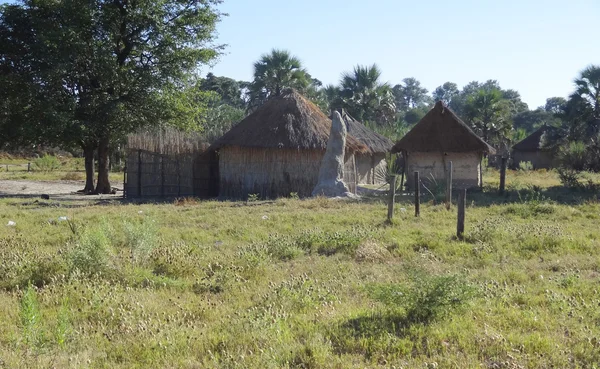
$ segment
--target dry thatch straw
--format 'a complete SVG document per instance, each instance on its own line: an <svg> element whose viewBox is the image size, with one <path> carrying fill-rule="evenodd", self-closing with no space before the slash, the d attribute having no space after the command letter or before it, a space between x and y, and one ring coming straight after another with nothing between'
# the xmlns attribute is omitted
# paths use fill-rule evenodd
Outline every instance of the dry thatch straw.
<svg viewBox="0 0 600 369"><path fill-rule="evenodd" d="M156 129L150 129L142 130L128 136L128 150L141 150L166 155L193 154L205 151L208 146L200 133L196 132L183 132L173 128L167 127L163 127Z"/></svg>
<svg viewBox="0 0 600 369"><path fill-rule="evenodd" d="M454 112L439 101L401 140L396 143L392 149L392 154L403 151L412 152L476 152L494 154L495 150L472 131L470 127L457 117Z"/></svg>
<svg viewBox="0 0 600 369"><path fill-rule="evenodd" d="M214 143L211 147L216 150L227 146L284 149L326 150L331 128L331 120L314 104L294 90L289 89L279 96L272 98L253 113L247 117ZM349 134L346 140L346 151L363 153L369 150L353 136Z"/></svg>
<svg viewBox="0 0 600 369"><path fill-rule="evenodd" d="M361 143L366 146L369 154L384 153L389 153L393 146L393 142L388 138L371 130L348 114L344 111L342 115L347 127L348 133L357 139Z"/></svg>

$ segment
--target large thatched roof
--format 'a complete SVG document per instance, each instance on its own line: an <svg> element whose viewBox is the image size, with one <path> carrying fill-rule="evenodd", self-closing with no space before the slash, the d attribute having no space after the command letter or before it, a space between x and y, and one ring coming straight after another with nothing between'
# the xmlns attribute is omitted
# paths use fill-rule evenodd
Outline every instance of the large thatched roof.
<svg viewBox="0 0 600 369"><path fill-rule="evenodd" d="M285 90L282 95L271 98L263 105L247 117L216 141L210 148L217 149L227 146L252 147L259 148L310 149L326 150L331 128L331 120L314 104L294 90ZM348 135L346 141L346 149L356 152L368 152L367 148L352 136Z"/></svg>
<svg viewBox="0 0 600 369"><path fill-rule="evenodd" d="M544 134L548 131L549 127L544 125L524 139L513 146L513 150L530 152L542 150L542 138Z"/></svg>
<svg viewBox="0 0 600 369"><path fill-rule="evenodd" d="M395 144L392 149L393 153L404 151L413 152L483 152L492 154L496 151L472 131L454 112L439 101L435 105L402 139Z"/></svg>
<svg viewBox="0 0 600 369"><path fill-rule="evenodd" d="M379 153L387 153L392 149L393 143L390 139L371 130L355 119L346 113L344 111L343 117L347 127L348 133L357 139L366 146L370 154Z"/></svg>

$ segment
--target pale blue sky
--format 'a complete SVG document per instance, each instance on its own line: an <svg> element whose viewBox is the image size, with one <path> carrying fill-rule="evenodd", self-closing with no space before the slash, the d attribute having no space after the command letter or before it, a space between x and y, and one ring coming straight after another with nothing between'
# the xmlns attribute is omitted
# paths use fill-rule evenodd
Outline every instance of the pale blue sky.
<svg viewBox="0 0 600 369"><path fill-rule="evenodd" d="M216 74L243 80L251 80L253 62L272 48L287 49L300 58L310 74L326 83L337 83L342 72L352 69L353 65L378 63L383 72L384 80L396 85L405 77L416 77L430 91L447 81L456 82L460 87L473 80L497 79L503 88L517 89L531 109L544 104L547 97L569 95L573 89L573 80L581 69L590 64L600 64L597 26L600 19L600 0L594 0L411 0L304 0L300 1L278 0L225 0L220 9L230 14L219 26L219 41L228 44L227 53L211 71Z"/></svg>
<svg viewBox="0 0 600 369"><path fill-rule="evenodd" d="M517 89L531 109L544 104L547 97L569 95L573 89L573 80L581 69L590 64L600 64L597 26L600 19L600 0L592 0L325 0L225 0L220 9L229 14L218 27L220 43L228 44L225 54L211 70L215 74L242 80L252 80L252 63L273 48L284 48L298 56L312 75L326 83L337 83L342 72L351 70L354 65L378 63L385 81L395 84L407 77L416 77L430 91L447 81L456 82L461 87L473 80L497 79L503 88Z"/></svg>

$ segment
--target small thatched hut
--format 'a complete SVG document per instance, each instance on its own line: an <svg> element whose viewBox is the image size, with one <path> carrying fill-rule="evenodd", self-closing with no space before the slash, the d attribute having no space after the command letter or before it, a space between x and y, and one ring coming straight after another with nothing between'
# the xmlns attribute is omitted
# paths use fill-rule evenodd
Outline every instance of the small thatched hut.
<svg viewBox="0 0 600 369"><path fill-rule="evenodd" d="M209 150L217 151L219 166L219 196L238 198L243 198L251 194L257 194L262 198L271 198L287 196L294 192L301 196L310 196L317 182L320 167L328 142L332 122L318 107L294 90L287 90L280 96L274 97L238 124L213 144ZM353 192L356 187L354 154L366 152L366 147L350 134L346 138L345 181Z"/></svg>
<svg viewBox="0 0 600 369"><path fill-rule="evenodd" d="M357 182L360 184L379 184L386 183L386 154L390 152L393 145L392 141L386 137L379 134L371 130L349 115L344 112L343 117L347 126L348 132L366 147L368 151L364 153L359 153L355 155L355 159L357 176Z"/></svg>
<svg viewBox="0 0 600 369"><path fill-rule="evenodd" d="M513 151L512 155L513 161L513 166L518 168L521 162L530 162L534 169L550 169L557 165L557 160L551 151L542 148L542 140L544 136L548 131L550 127L544 125L524 139L513 146Z"/></svg>
<svg viewBox="0 0 600 369"><path fill-rule="evenodd" d="M469 188L481 185L481 161L485 153L493 154L495 150L478 136L450 109L440 101L391 149L393 153L403 152L405 159L405 170L407 177L406 183L410 188L414 183L413 172L418 171L423 181L434 179L439 183L445 183L446 174L451 160L453 164L453 187L458 188Z"/></svg>

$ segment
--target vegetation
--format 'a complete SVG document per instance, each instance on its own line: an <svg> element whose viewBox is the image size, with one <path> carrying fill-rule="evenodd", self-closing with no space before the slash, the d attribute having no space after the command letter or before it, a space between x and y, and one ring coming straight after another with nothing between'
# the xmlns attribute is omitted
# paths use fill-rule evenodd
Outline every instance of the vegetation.
<svg viewBox="0 0 600 369"><path fill-rule="evenodd" d="M452 367L586 367L600 361L598 295L597 280L600 206L594 192L563 190L556 173L549 171L508 171L506 195L497 196L498 172L491 170L486 174L484 192L468 194L465 242L454 239L456 215L424 194L420 218L412 217L411 197L399 197L395 222L387 225L385 200L376 197L360 202L343 202L321 198L248 203L180 201L174 203L93 205L62 207L50 201L1 200L0 206L3 222L16 221L16 227L0 226L0 355L4 366L33 368L60 367L172 367L235 368L250 367L281 368ZM61 216L68 216L68 222L51 222Z"/></svg>
<svg viewBox="0 0 600 369"><path fill-rule="evenodd" d="M194 78L198 67L216 58L222 48L213 44L215 28L222 15L216 8L219 0L195 1L187 3L173 0L159 2L97 1L41 1L23 0L15 4L3 5L0 12L0 82L3 86L1 98L11 114L0 115L0 136L7 140L15 138L27 143L46 143L65 147L80 146L86 157L86 192L110 193L109 170L109 150L116 140L140 127L164 123L194 109L180 110L189 80ZM98 157L98 181L93 190L94 150Z"/></svg>

